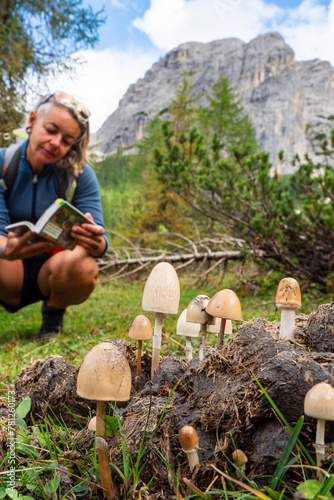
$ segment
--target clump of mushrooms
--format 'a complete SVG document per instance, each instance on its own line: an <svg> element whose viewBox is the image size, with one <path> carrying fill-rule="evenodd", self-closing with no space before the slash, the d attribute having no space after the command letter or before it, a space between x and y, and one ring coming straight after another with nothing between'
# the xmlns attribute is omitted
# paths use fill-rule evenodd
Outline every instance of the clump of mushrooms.
<svg viewBox="0 0 334 500"><path fill-rule="evenodd" d="M197 323L192 323L187 321L186 318L187 313L187 309L184 309L179 317L177 322L176 329L177 335L185 336L186 340L186 360L188 365L192 358L192 347L191 338L197 338L199 334L200 329L200 325Z"/></svg>
<svg viewBox="0 0 334 500"><path fill-rule="evenodd" d="M206 307L206 312L212 316L217 318L221 318L221 322L218 340L218 346L222 347L224 343L224 338L226 323L227 319L239 321L242 321L242 314L241 307L239 299L233 290L227 289L223 289L215 294L209 301Z"/></svg>
<svg viewBox="0 0 334 500"><path fill-rule="evenodd" d="M111 342L105 341L93 347L86 355L79 369L77 380L77 394L84 399L93 400L97 401L96 422L96 446L102 486L104 490L104 494L105 498L113 500L120 497L118 491L112 480L108 456L106 438L106 401L125 401L130 399L131 383L131 373L129 364L125 355Z"/></svg>
<svg viewBox="0 0 334 500"><path fill-rule="evenodd" d="M162 322L163 314L177 314L178 312L180 297L180 288L178 276L173 266L166 262L159 262L152 270L145 284L142 301L142 308L146 311L152 311L156 313L155 318L153 338L152 367L151 365L151 380L153 380L154 373L159 364L161 344L162 328Z"/></svg>
<svg viewBox="0 0 334 500"><path fill-rule="evenodd" d="M150 319L143 315L137 315L134 319L130 327L128 335L130 339L138 340L137 363L137 369L135 381L135 391L137 392L139 388L140 377L141 373L141 364L142 344L143 340L152 340L153 330L152 325Z"/></svg>
<svg viewBox="0 0 334 500"><path fill-rule="evenodd" d="M317 419L316 440L314 445L316 452L316 457L317 467L320 469L325 456L325 424L326 420L334 420L334 390L332 386L325 382L321 382L313 386L306 394L304 402L304 413L307 415ZM317 477L321 482L322 478L322 474L319 469L317 472Z"/></svg>
<svg viewBox="0 0 334 500"><path fill-rule="evenodd" d="M186 321L193 323L197 323L201 325L201 330L202 334L199 349L199 361L202 361L204 356L204 348L206 339L207 329L207 325L215 322L214 318L207 313L206 307L210 299L205 295L197 295L189 304L187 310Z"/></svg>
<svg viewBox="0 0 334 500"><path fill-rule="evenodd" d="M298 283L294 278L286 277L281 280L278 286L275 299L276 308L281 310L281 319L279 335L280 339L295 339L295 310L301 307L301 291Z"/></svg>
<svg viewBox="0 0 334 500"><path fill-rule="evenodd" d="M190 470L191 471L199 464L199 460L198 456L197 449L199 445L198 436L196 430L192 426L186 425L181 428L179 432L179 442L183 451L187 454L188 461Z"/></svg>

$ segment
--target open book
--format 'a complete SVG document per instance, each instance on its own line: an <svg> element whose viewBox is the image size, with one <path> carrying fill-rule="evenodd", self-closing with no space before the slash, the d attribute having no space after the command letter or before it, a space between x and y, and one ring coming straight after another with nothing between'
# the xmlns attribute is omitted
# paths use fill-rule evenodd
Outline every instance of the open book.
<svg viewBox="0 0 334 500"><path fill-rule="evenodd" d="M39 236L34 237L32 241L36 241L42 239L53 241L59 246L68 249L72 249L76 246L76 242L70 233L73 225L79 225L84 222L94 224L92 220L88 219L84 214L68 202L60 198L58 198L55 202L48 207L35 224L29 221L23 221L14 223L6 226L7 230L12 231L19 235L23 234L30 229Z"/></svg>

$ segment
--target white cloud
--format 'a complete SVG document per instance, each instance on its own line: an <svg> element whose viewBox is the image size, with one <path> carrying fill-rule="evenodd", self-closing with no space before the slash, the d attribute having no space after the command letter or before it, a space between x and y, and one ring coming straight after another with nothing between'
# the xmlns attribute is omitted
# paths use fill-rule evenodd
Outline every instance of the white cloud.
<svg viewBox="0 0 334 500"><path fill-rule="evenodd" d="M295 9L284 9L263 0L200 0L151 0L151 6L145 13L143 17L135 19L133 25L145 33L158 48L167 51L182 43L190 41L207 42L217 39L232 37L239 38L246 42L262 33L270 31L279 31L295 52L297 60L317 58L329 60L334 64L334 0L332 0L329 14L326 7L317 0L305 0Z"/></svg>
<svg viewBox="0 0 334 500"><path fill-rule="evenodd" d="M297 60L309 60L315 58L330 61L334 67L334 0L332 0L328 11L324 5L320 5L316 0L304 0L297 9L293 10L289 9L285 18L281 23L273 23L273 28L281 33L287 43L293 48Z"/></svg>
<svg viewBox="0 0 334 500"><path fill-rule="evenodd" d="M50 90L61 89L71 94L84 103L91 112L90 124L92 132L96 131L118 106L119 101L124 94L131 83L135 83L138 79L144 76L146 70L149 69L158 57L157 52L144 52L138 48L132 48L126 51L106 50L100 52L89 50L79 53L87 62L78 68L76 76L71 80L66 76L60 76L50 82L48 86Z"/></svg>

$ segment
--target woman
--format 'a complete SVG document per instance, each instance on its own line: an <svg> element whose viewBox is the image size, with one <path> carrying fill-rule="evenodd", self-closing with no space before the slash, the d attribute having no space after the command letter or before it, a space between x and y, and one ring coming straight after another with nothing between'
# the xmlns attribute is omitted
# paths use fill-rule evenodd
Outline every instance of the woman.
<svg viewBox="0 0 334 500"><path fill-rule="evenodd" d="M85 301L95 288L98 271L98 267L95 259L106 252L108 244L103 220L98 182L94 172L86 162L89 138L89 111L81 104L76 102L73 97L63 92L58 91L41 100L29 116L27 130L29 137L21 148L21 156L15 183L8 199L0 188L0 303L8 312L15 312L28 304L42 300L42 324L38 338L50 337L63 331L63 316L67 306ZM5 227L12 222L23 220L36 221L48 206L58 198L58 180L53 164L61 168L71 169L76 179L76 189L72 203L96 223L74 226L71 233L78 244L73 251L56 248L54 244L46 241L30 243L32 233L28 232L19 237L12 232L7 233ZM3 161L5 150L0 150L0 165Z"/></svg>

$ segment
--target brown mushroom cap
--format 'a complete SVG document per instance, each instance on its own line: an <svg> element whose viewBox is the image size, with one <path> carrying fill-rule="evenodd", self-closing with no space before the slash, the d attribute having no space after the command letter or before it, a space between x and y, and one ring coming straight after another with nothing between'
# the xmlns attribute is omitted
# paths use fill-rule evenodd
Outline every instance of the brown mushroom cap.
<svg viewBox="0 0 334 500"><path fill-rule="evenodd" d="M187 313L187 309L184 309L179 317L177 322L176 329L177 334L182 336L189 337L198 337L200 329L200 325L199 323L195 323L189 322L186 320Z"/></svg>
<svg viewBox="0 0 334 500"><path fill-rule="evenodd" d="M187 308L187 314L186 321L193 323L206 324L214 324L214 318L207 313L206 309L205 309L210 299L205 295L197 295L189 304Z"/></svg>
<svg viewBox="0 0 334 500"><path fill-rule="evenodd" d="M242 319L242 315L240 302L235 292L229 289L225 289L216 293L209 301L206 308L207 313L215 317L239 321L243 320Z"/></svg>
<svg viewBox="0 0 334 500"><path fill-rule="evenodd" d="M196 430L191 426L184 426L180 429L179 434L179 441L181 446L184 451L191 451L197 448L198 448L199 443L198 442L198 436Z"/></svg>
<svg viewBox="0 0 334 500"><path fill-rule="evenodd" d="M102 401L125 401L130 399L131 383L131 373L129 364L124 354L111 342L103 342L93 347L86 355L79 369L77 380L77 394L83 398L91 400Z"/></svg>
<svg viewBox="0 0 334 500"><path fill-rule="evenodd" d="M301 293L300 288L298 283L295 279L290 277L286 277L281 280L278 286L276 294L275 301L276 307L280 309L284 308L289 309L296 309L301 307Z"/></svg>
<svg viewBox="0 0 334 500"><path fill-rule="evenodd" d="M332 386L327 383L323 382L315 385L308 391L305 397L304 404L304 413L307 415L317 419L330 420L334 420L334 390Z"/></svg>
<svg viewBox="0 0 334 500"><path fill-rule="evenodd" d="M152 339L153 331L151 320L144 315L137 315L130 326L128 335L130 339L137 340L148 340Z"/></svg>
<svg viewBox="0 0 334 500"><path fill-rule="evenodd" d="M145 284L142 301L142 306L143 310L170 314L177 314L179 305L180 295L180 289L179 280L176 272L172 265L166 262L159 262L152 270Z"/></svg>
<svg viewBox="0 0 334 500"><path fill-rule="evenodd" d="M247 457L242 450L238 449L237 449L233 451L232 456L233 463L238 466L240 463L240 466L245 465L243 464L247 463L248 459Z"/></svg>

